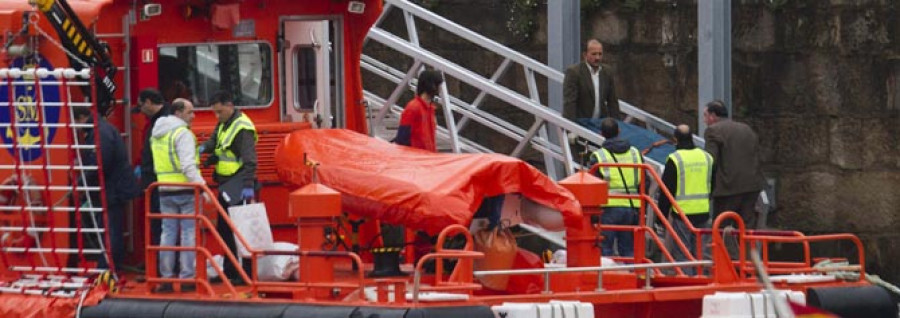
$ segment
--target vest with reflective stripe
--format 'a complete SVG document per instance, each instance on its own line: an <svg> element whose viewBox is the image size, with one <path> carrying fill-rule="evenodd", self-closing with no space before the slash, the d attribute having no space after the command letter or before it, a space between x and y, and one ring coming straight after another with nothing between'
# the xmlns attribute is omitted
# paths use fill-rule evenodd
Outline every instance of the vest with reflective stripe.
<svg viewBox="0 0 900 318"><path fill-rule="evenodd" d="M686 215L691 215L708 213L710 203L709 196L711 192L711 183L713 159L711 155L705 151L699 148L689 149L681 149L669 155L667 160L672 161L676 167L677 179L677 189L674 193L676 201Z"/></svg>
<svg viewBox="0 0 900 318"><path fill-rule="evenodd" d="M640 181L639 170L634 168L601 167L600 170L604 177L609 183L609 189L610 193L626 194L626 184L628 191L632 194L638 194L638 182ZM630 147L627 153L615 155L615 160L613 160L613 154L604 148L594 152L592 155L598 163L620 163L624 164L629 163L643 163L640 153L636 148ZM619 198L610 198L608 203L602 207L633 207L638 208L640 205L640 199L630 199L631 203L629 205L629 199ZM621 173L618 172L621 168Z"/></svg>
<svg viewBox="0 0 900 318"><path fill-rule="evenodd" d="M187 178L182 172L180 164L180 160L176 152L175 145L175 140L178 135L182 133L190 133L192 138L196 139L192 132L184 126L168 131L165 135L158 137L151 137L151 144L150 145L152 153L155 172L157 176L157 180L161 182L188 182Z"/></svg>
<svg viewBox="0 0 900 318"><path fill-rule="evenodd" d="M239 117L235 119L227 129L222 130L222 126L220 123L216 129L216 137L217 143L215 153L218 156L219 160L216 166L215 173L220 176L232 176L242 167L242 163L238 157L229 149L237 133L244 129L253 132L254 140L258 141L258 135L253 123L246 114L242 113Z"/></svg>

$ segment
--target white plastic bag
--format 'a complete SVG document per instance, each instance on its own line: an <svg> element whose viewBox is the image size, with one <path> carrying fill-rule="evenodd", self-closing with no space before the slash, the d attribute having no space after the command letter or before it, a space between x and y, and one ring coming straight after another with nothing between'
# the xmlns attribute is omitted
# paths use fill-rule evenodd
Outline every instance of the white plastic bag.
<svg viewBox="0 0 900 318"><path fill-rule="evenodd" d="M219 276L218 272L216 272L212 265L213 263L217 264L218 268L222 269L224 264L224 256L216 254L218 255L213 255L211 259L207 259L207 265L206 263L207 268L206 273L207 271L207 277L211 279Z"/></svg>
<svg viewBox="0 0 900 318"><path fill-rule="evenodd" d="M251 249L271 249L274 243L264 203L254 203L250 204L233 206L228 208L229 215L237 230L235 234L240 233L250 246ZM247 248L240 242L236 234L235 239L239 257L244 258L248 258L251 256Z"/></svg>
<svg viewBox="0 0 900 318"><path fill-rule="evenodd" d="M285 281L290 279L294 279L298 276L299 264L299 257L295 255L270 255L259 258L258 267L258 271L259 279L263 281ZM285 242L276 242L273 246L272 250L285 251L294 251L298 250L298 246L294 244Z"/></svg>

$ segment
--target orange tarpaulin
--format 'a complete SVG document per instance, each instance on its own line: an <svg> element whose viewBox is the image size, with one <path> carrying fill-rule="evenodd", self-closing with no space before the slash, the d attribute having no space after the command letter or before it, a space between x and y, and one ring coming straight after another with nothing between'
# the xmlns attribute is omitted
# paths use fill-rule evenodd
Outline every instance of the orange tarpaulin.
<svg viewBox="0 0 900 318"><path fill-rule="evenodd" d="M566 225L577 226L581 218L581 210L573 195L533 167L518 159L496 154L438 154L393 144L347 130L307 130L295 131L286 137L275 153L279 176L284 182L300 186L310 182L312 169L303 163L304 153L310 159L321 163L318 172L319 182L342 193L343 211L434 233L452 224L467 225L485 197L509 193L519 193L533 201L560 212Z"/></svg>
<svg viewBox="0 0 900 318"><path fill-rule="evenodd" d="M68 317L75 317L81 300L80 296L72 298L65 298L34 295L10 294L7 293L0 295L0 317L45 318ZM107 291L102 288L94 288L89 291L83 291L88 293L81 304L82 308L96 305L106 296Z"/></svg>

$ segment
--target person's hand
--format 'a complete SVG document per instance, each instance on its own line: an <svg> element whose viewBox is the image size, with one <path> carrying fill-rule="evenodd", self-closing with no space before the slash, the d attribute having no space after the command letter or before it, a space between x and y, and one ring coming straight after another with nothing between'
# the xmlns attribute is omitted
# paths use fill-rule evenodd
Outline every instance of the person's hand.
<svg viewBox="0 0 900 318"><path fill-rule="evenodd" d="M208 166L217 164L219 160L219 158L218 156L213 154L214 155L209 155L203 164L203 167L208 167Z"/></svg>
<svg viewBox="0 0 900 318"><path fill-rule="evenodd" d="M212 200L209 194L204 192L202 194L202 199L203 197L204 204L211 204L212 202Z"/></svg>
<svg viewBox="0 0 900 318"><path fill-rule="evenodd" d="M244 188L241 193L241 199L245 201L251 201L253 200L255 195L254 192L253 188Z"/></svg>
<svg viewBox="0 0 900 318"><path fill-rule="evenodd" d="M142 170L140 165L136 166L135 165L134 171L134 175L136 178L140 178Z"/></svg>

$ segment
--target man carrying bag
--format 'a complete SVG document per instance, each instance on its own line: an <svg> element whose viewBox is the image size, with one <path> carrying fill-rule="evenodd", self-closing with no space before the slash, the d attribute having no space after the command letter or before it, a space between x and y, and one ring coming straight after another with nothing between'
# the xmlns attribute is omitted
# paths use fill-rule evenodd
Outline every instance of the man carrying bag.
<svg viewBox="0 0 900 318"><path fill-rule="evenodd" d="M254 124L247 115L235 108L231 94L224 91L219 91L210 98L210 106L219 120L210 139L203 143L198 149L198 153L211 153L204 165L216 164L213 179L219 186L219 193L218 200L221 206L230 211L230 207L255 202L258 189L258 184L256 180L257 160L257 155L255 147L258 137ZM226 222L218 221L215 228L224 241L231 253L238 257L233 231ZM224 273L234 285L246 284L240 278L236 268L232 262L226 260L223 266ZM250 262L245 262L242 266L250 276Z"/></svg>

